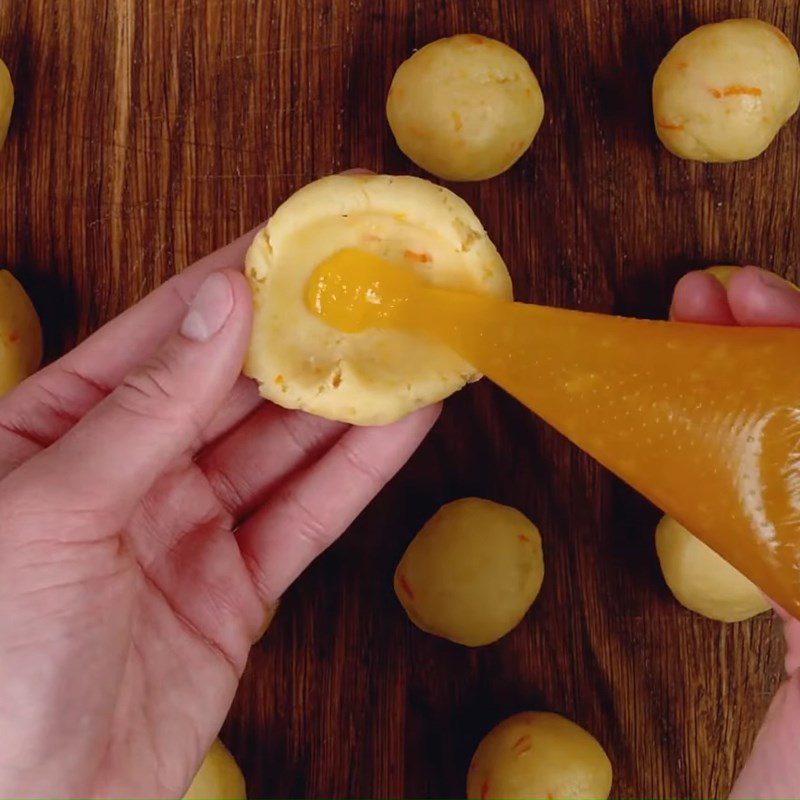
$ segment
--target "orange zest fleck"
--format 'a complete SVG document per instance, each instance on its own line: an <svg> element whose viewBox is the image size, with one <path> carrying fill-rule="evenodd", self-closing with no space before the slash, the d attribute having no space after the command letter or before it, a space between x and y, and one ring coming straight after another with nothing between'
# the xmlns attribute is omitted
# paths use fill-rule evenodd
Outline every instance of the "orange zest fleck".
<svg viewBox="0 0 800 800"><path fill-rule="evenodd" d="M723 92L724 96L746 95L758 97L762 95L762 90L758 87L750 87L738 85L732 85L725 88Z"/></svg>
<svg viewBox="0 0 800 800"><path fill-rule="evenodd" d="M523 542L528 542L530 541L529 537L524 534L518 534L518 539Z"/></svg>
<svg viewBox="0 0 800 800"><path fill-rule="evenodd" d="M20 335L18 331L11 331L8 335L8 339L9 343L14 343L20 340Z"/></svg>
<svg viewBox="0 0 800 800"><path fill-rule="evenodd" d="M657 122L657 126L662 129L667 130L681 131L684 130L684 125L681 124L671 123L660 118Z"/></svg>
<svg viewBox="0 0 800 800"><path fill-rule="evenodd" d="M512 751L518 756L520 756L527 752L531 749L532 744L530 735L523 735L516 741L512 747Z"/></svg>
<svg viewBox="0 0 800 800"><path fill-rule="evenodd" d="M482 45L486 42L483 36L472 34L467 37L471 43L476 44Z"/></svg>
<svg viewBox="0 0 800 800"><path fill-rule="evenodd" d="M412 602L415 599L413 591L405 576L402 574L398 574L398 584Z"/></svg>
<svg viewBox="0 0 800 800"><path fill-rule="evenodd" d="M714 98L718 99L725 97L745 95L757 97L762 96L762 90L758 87L745 86L736 84L728 86L721 90L714 88L709 88L709 92Z"/></svg>
<svg viewBox="0 0 800 800"><path fill-rule="evenodd" d="M482 783L481 788L481 792L480 796L481 800L486 800L489 790L489 784L488 779Z"/></svg>
<svg viewBox="0 0 800 800"><path fill-rule="evenodd" d="M451 113L453 121L455 130L460 131L463 127L463 122L461 116L455 111Z"/></svg>
<svg viewBox="0 0 800 800"><path fill-rule="evenodd" d="M684 61L679 61L676 66L679 70L683 70L687 68L688 66L688 62Z"/></svg>
<svg viewBox="0 0 800 800"><path fill-rule="evenodd" d="M428 263L432 260L430 255L426 253L421 253L410 250L404 250L404 258L410 261L414 261L418 263Z"/></svg>

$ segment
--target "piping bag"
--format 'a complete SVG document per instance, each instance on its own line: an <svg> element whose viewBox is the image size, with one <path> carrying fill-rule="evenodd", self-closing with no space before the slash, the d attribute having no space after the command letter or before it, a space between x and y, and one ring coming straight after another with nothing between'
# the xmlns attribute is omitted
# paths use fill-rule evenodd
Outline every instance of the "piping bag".
<svg viewBox="0 0 800 800"><path fill-rule="evenodd" d="M363 251L348 248L333 255L316 268L306 287L306 306L334 328L351 333L374 327L399 329L439 340L681 524L754 582L766 595L800 620L800 329L732 327L634 319L520 303L433 287L417 274Z"/></svg>

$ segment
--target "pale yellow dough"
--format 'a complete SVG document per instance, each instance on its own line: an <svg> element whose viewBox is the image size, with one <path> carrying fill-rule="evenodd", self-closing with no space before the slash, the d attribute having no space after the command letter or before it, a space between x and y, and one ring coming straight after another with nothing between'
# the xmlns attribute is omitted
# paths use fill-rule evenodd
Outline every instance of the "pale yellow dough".
<svg viewBox="0 0 800 800"><path fill-rule="evenodd" d="M5 141L9 125L14 102L14 92L10 74L8 69L4 62L0 59L0 147L1 149Z"/></svg>
<svg viewBox="0 0 800 800"><path fill-rule="evenodd" d="M216 739L212 745L191 785L184 796L184 800L245 800L246 796L245 780L234 758L220 740Z"/></svg>
<svg viewBox="0 0 800 800"><path fill-rule="evenodd" d="M604 750L594 737L578 725L556 714L544 712L523 712L510 717L498 725L482 740L473 757L467 777L467 799L472 800L566 800L588 798L603 800L609 796L612 782L612 766Z"/></svg>
<svg viewBox="0 0 800 800"><path fill-rule="evenodd" d="M730 265L716 265L711 267L706 268L704 271L710 274L720 282L725 289L729 288L731 280L741 268L740 266ZM778 275L771 273L777 278L796 291L800 291L797 285Z"/></svg>
<svg viewBox="0 0 800 800"><path fill-rule="evenodd" d="M21 285L11 273L5 270L0 270L0 395L7 393L35 371L39 367L42 356L42 333L39 319L32 303Z"/></svg>
<svg viewBox="0 0 800 800"><path fill-rule="evenodd" d="M511 298L511 282L505 265L469 206L452 192L418 178L377 175L337 175L324 178L302 188L281 205L253 243L246 256L246 274L254 294L254 326L244 372L258 380L262 396L280 405L353 424L370 425L390 423L414 410L441 400L480 376L472 367L443 345L408 333L374 329L351 335L332 329L306 308L304 294L308 278L319 263L341 249L351 247L364 249L423 274L430 283Z"/></svg>
<svg viewBox="0 0 800 800"><path fill-rule="evenodd" d="M528 149L544 117L544 101L538 81L524 57L501 42L474 34L464 34L438 40L426 45L401 64L394 77L388 95L386 109L389 124L400 148L417 165L439 177L455 181L470 181L488 179L505 171Z"/></svg>
<svg viewBox="0 0 800 800"><path fill-rule="evenodd" d="M411 620L422 630L470 647L486 645L504 636L520 622L540 591L545 573L540 534L535 525L516 509L479 498L465 498L445 505L426 523L410 544L397 567L394 578L395 592Z"/></svg>
<svg viewBox="0 0 800 800"><path fill-rule="evenodd" d="M656 529L655 544L665 581L676 599L687 608L705 617L724 622L735 622L748 619L769 609L769 605L764 597L753 583L672 518L664 516Z"/></svg>
<svg viewBox="0 0 800 800"><path fill-rule="evenodd" d="M656 131L663 144L676 155L682 158L707 162L729 162L755 158L767 148L780 129L795 112L800 102L800 62L794 46L781 31L770 24L754 19L733 19L701 26L679 40L663 60L654 77L652 95Z"/></svg>
<svg viewBox="0 0 800 800"><path fill-rule="evenodd" d="M741 267L734 265L715 265L705 269L706 272L719 281L726 290L728 288L733 277Z"/></svg>

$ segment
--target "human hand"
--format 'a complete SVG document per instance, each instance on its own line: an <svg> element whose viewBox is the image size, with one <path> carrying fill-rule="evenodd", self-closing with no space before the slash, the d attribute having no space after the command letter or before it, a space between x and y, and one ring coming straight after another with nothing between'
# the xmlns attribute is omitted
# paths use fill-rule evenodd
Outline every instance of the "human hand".
<svg viewBox="0 0 800 800"><path fill-rule="evenodd" d="M251 645L268 612L303 569L345 529L418 446L438 416L438 408L426 409L385 428L351 428L261 402L252 382L239 376L251 328L251 299L241 268L252 234L196 263L0 401L0 796L179 797L184 793L227 714Z"/></svg>
<svg viewBox="0 0 800 800"><path fill-rule="evenodd" d="M731 793L732 798L780 798L800 796L800 622L776 608L784 622L787 645L786 664L788 679L781 686L773 699L748 761L735 783ZM758 326L800 326L800 292L773 274L754 267L746 267L734 273L727 290L709 273L693 272L683 277L676 286L671 313L673 319L693 322Z"/></svg>

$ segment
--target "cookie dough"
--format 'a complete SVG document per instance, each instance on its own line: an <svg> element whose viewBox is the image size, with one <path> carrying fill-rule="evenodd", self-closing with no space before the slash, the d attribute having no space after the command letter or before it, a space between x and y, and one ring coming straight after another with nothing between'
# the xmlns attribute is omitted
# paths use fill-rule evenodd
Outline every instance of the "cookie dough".
<svg viewBox="0 0 800 800"><path fill-rule="evenodd" d="M768 610L770 605L753 583L672 518L664 516L657 527L655 538L656 549L665 581L676 599L685 607L705 617L724 622L735 622L745 620Z"/></svg>
<svg viewBox="0 0 800 800"><path fill-rule="evenodd" d="M246 791L244 778L234 758L221 741L216 738L191 785L184 796L184 800L246 800Z"/></svg>
<svg viewBox="0 0 800 800"><path fill-rule="evenodd" d="M544 712L523 712L509 718L498 725L482 740L473 757L467 777L467 797L471 800L541 800L590 798L600 800L608 798L612 782L612 767L607 755L595 738L577 724L556 714Z"/></svg>
<svg viewBox="0 0 800 800"><path fill-rule="evenodd" d="M42 356L42 333L39 319L31 301L20 284L12 274L5 270L0 270L0 395L5 394L38 369Z"/></svg>
<svg viewBox="0 0 800 800"><path fill-rule="evenodd" d="M795 112L800 102L800 62L794 46L780 30L765 22L754 19L733 19L701 26L679 40L665 57L655 74L652 90L654 118L657 134L667 149L682 158L707 162L730 162L755 158L767 148L780 129Z"/></svg>
<svg viewBox="0 0 800 800"><path fill-rule="evenodd" d="M5 141L9 125L14 102L14 92L10 74L8 69L4 62L0 59L0 147L1 149Z"/></svg>
<svg viewBox="0 0 800 800"><path fill-rule="evenodd" d="M254 325L244 372L258 381L262 396L280 405L353 424L372 425L389 423L421 407L437 402L480 377L472 367L443 345L409 333L375 329L349 334L333 329L308 310L304 300L307 281L317 264L344 248L358 247L423 274L431 283L510 299L512 290L507 269L476 216L465 202L448 190L418 178L381 175L337 175L321 179L301 189L278 209L247 252L245 272L252 288L254 301Z"/></svg>
<svg viewBox="0 0 800 800"><path fill-rule="evenodd" d="M733 277L741 267L734 265L715 265L705 269L705 272L718 280L726 290L729 286L730 282Z"/></svg>
<svg viewBox="0 0 800 800"><path fill-rule="evenodd" d="M386 109L389 124L400 148L417 165L441 178L457 181L473 181L487 179L502 173L518 160L531 144L543 120L545 103L538 82L524 56L501 42L475 34L464 34L434 41L415 53L398 68L388 94Z"/></svg>
<svg viewBox="0 0 800 800"><path fill-rule="evenodd" d="M397 567L394 578L395 592L411 620L422 630L470 647L488 644L504 636L520 622L540 591L544 574L544 566L540 534L535 525L516 509L479 498L465 498L445 505L426 523L410 544Z"/></svg>

